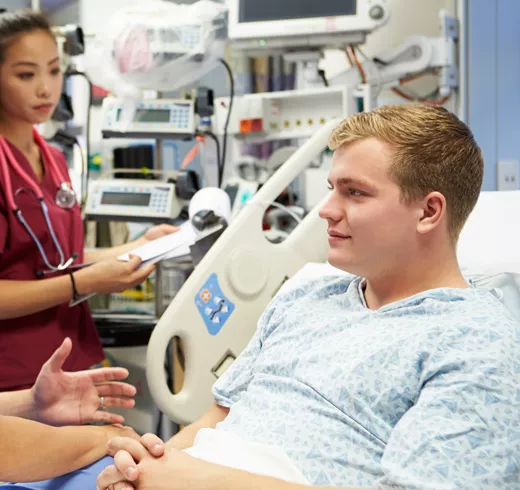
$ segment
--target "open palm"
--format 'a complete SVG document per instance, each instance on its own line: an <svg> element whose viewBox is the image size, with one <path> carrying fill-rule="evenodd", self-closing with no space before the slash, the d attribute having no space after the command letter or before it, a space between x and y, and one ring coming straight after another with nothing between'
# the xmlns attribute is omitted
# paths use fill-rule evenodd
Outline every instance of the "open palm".
<svg viewBox="0 0 520 490"><path fill-rule="evenodd" d="M125 419L120 415L114 414L100 409L100 397L103 397L103 408L114 407L132 408L134 403L133 397L136 391L134 387L126 383L117 382L128 377L128 370L121 368L104 368L75 372L66 372L61 368L72 350L72 341L67 337L62 344L43 366L31 391L33 397L37 420L50 425L77 425L91 422L122 423Z"/></svg>

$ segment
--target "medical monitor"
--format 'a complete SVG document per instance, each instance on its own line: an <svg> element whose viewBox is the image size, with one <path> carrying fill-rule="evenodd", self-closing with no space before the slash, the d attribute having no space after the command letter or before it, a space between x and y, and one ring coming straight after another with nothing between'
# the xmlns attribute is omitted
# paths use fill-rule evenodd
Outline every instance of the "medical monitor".
<svg viewBox="0 0 520 490"><path fill-rule="evenodd" d="M282 50L303 50L312 48L335 47L342 47L346 45L363 43L367 34L386 23L389 17L388 0L228 0L229 18L228 34L234 48L257 51Z"/></svg>

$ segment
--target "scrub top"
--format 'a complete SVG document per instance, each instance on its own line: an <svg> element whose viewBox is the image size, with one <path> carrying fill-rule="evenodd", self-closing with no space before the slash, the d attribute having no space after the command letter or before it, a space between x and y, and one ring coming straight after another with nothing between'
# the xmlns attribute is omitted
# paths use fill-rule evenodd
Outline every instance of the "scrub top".
<svg viewBox="0 0 520 490"><path fill-rule="evenodd" d="M72 351L64 366L64 370L75 371L85 369L103 360L104 356L99 338L87 304L83 302L71 308L68 302L37 313L0 321L0 392L30 387L35 381L42 366L67 336L71 338L73 345ZM6 197L5 181L2 177L0 181L0 280L40 280L37 272L47 269L36 244L9 207ZM84 233L80 209L78 204L71 209L62 209L55 203L56 187L49 173L49 164L41 154L44 170L43 180L40 184L28 160L17 148L10 144L13 155L26 173L40 185L49 211L49 215L66 260L74 253L78 254L74 265L83 263ZM39 202L16 171L8 164L13 191L24 188L14 199L31 228L40 241L52 266L59 263L59 256L46 224ZM51 155L64 176L69 174L63 153L49 145ZM45 276L50 277L69 273L65 271Z"/></svg>

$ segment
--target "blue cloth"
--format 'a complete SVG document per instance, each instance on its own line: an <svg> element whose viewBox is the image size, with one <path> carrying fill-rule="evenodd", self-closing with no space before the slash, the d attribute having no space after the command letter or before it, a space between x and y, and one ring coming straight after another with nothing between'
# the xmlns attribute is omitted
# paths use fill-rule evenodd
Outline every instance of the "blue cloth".
<svg viewBox="0 0 520 490"><path fill-rule="evenodd" d="M231 408L229 415L216 429L235 433L246 440L282 447L312 485L413 489L520 489L520 326L491 291L476 289L434 289L387 305L377 310L368 309L364 299L362 279L351 276L334 276L312 281L276 297L263 314L256 333L246 349L214 385L213 394L217 404Z"/></svg>
<svg viewBox="0 0 520 490"><path fill-rule="evenodd" d="M96 478L106 467L113 464L113 458L107 456L96 462L88 466L76 471L54 479L39 482L29 483L13 483L4 485L0 485L0 490L90 490L96 490Z"/></svg>

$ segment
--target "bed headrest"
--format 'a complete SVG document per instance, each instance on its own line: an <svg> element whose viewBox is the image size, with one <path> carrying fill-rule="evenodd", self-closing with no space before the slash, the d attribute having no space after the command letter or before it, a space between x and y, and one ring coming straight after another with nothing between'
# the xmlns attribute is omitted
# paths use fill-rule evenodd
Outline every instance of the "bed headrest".
<svg viewBox="0 0 520 490"><path fill-rule="evenodd" d="M482 192L475 208L471 214L461 234L458 246L458 257L461 270L468 274L492 274L505 272L520 273L520 191L491 191Z"/></svg>

